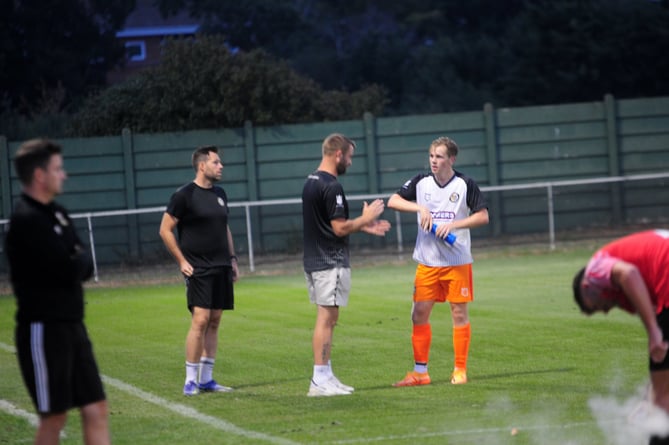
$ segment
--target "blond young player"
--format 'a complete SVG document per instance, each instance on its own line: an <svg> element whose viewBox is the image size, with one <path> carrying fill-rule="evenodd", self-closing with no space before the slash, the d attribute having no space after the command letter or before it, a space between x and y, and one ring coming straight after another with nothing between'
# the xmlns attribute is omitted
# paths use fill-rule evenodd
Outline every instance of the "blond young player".
<svg viewBox="0 0 669 445"><path fill-rule="evenodd" d="M430 172L418 174L405 183L388 201L388 207L399 211L416 213L419 227L413 257L418 264L415 276L412 315L413 330L412 341L415 364L413 371L408 372L405 378L397 382L393 386L412 386L429 384L428 363L432 334L429 318L435 303L449 302L453 325L454 368L451 378L452 384L463 384L467 382L467 361L471 336L471 329L468 313L468 303L473 300L472 263L470 229L487 224L489 220L486 201L474 180L453 169L459 147L448 137L440 137L432 142L429 149ZM444 241L449 234L455 235L456 239L452 245ZM430 233L433 223L437 225L436 234Z"/></svg>

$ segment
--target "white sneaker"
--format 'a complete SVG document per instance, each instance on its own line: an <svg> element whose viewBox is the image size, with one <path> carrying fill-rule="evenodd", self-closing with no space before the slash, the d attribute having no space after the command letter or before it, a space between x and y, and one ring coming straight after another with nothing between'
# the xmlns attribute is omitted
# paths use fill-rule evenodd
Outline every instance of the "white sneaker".
<svg viewBox="0 0 669 445"><path fill-rule="evenodd" d="M334 377L331 377L323 383L318 386L312 379L310 386L309 391L307 395L311 397L326 396L346 395L350 395L352 393L343 389L336 385Z"/></svg>
<svg viewBox="0 0 669 445"><path fill-rule="evenodd" d="M343 390L351 393L355 391L354 387L349 386L344 384L340 381L339 381L337 377L333 375L330 379L334 384L334 385Z"/></svg>

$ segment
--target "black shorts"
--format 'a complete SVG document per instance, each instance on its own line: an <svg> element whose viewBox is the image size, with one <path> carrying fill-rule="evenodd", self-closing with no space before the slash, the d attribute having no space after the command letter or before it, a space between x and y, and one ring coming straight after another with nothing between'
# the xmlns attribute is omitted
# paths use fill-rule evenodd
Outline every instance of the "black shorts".
<svg viewBox="0 0 669 445"><path fill-rule="evenodd" d="M186 278L187 304L190 312L194 306L207 309L215 309L230 310L234 309L234 296L232 267L220 267L222 268L210 269L203 273L199 273Z"/></svg>
<svg viewBox="0 0 669 445"><path fill-rule="evenodd" d="M665 308L656 317L658 324L661 329L663 333L663 338L668 341L669 337L669 309ZM665 370L669 369L669 352L663 362L657 363L649 359L649 367L650 371L654 371Z"/></svg>
<svg viewBox="0 0 669 445"><path fill-rule="evenodd" d="M31 323L18 323L15 332L15 340L19 364L24 382L29 392L38 413L61 413L75 407L81 407L106 399L105 394L87 331L83 323L51 322L35 322Z"/></svg>

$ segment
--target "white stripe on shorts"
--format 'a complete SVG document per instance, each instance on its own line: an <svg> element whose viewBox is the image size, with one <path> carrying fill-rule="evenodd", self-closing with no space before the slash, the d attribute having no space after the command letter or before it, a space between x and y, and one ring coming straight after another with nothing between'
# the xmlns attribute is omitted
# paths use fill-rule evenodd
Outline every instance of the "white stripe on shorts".
<svg viewBox="0 0 669 445"><path fill-rule="evenodd" d="M49 386L48 371L44 348L44 324L40 322L35 322L30 324L30 335L31 353L33 364L36 389L37 409L38 412L50 412Z"/></svg>

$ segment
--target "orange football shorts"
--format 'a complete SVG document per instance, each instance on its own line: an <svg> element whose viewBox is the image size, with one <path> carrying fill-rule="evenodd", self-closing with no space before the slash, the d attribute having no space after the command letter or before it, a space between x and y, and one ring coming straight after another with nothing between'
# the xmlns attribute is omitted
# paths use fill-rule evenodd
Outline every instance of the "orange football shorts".
<svg viewBox="0 0 669 445"><path fill-rule="evenodd" d="M459 303L471 302L473 298L472 264L443 267L431 267L419 264L417 268L415 277L413 301L427 301Z"/></svg>

